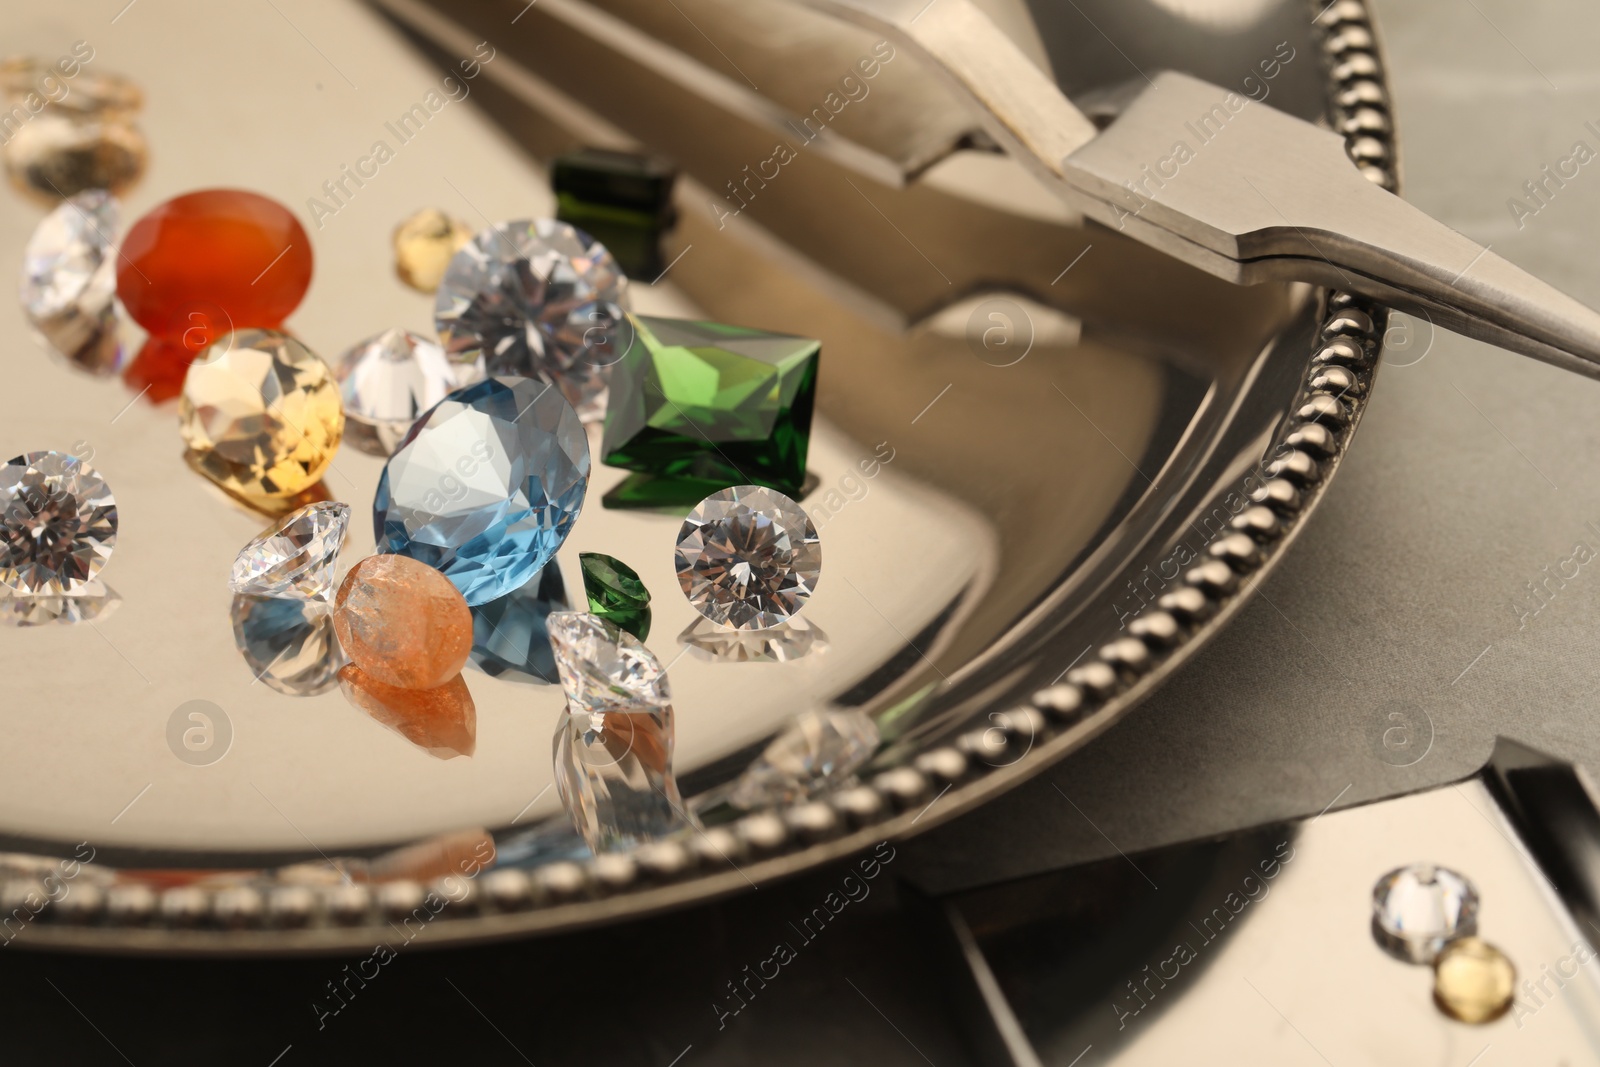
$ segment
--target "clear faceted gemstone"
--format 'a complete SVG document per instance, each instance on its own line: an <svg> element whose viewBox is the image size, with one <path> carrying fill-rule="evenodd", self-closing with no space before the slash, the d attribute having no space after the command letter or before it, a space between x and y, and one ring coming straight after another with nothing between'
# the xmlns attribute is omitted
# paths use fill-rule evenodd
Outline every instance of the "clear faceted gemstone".
<svg viewBox="0 0 1600 1067"><path fill-rule="evenodd" d="M337 687L339 669L347 662L334 631L328 605L313 601L241 594L234 597L231 612L235 642L253 676L274 690L292 696L317 696Z"/></svg>
<svg viewBox="0 0 1600 1067"><path fill-rule="evenodd" d="M796 502L775 490L753 486L738 486L707 496L687 517L678 536L675 563L680 585L692 605L711 622L739 629L769 629L797 614L815 590L821 567L820 542L810 518Z"/></svg>
<svg viewBox="0 0 1600 1067"><path fill-rule="evenodd" d="M590 469L587 437L576 414L557 389L538 379L494 378L457 390L418 420L389 460L380 479L374 506L378 551L409 556L439 569L458 587L469 605L487 604L524 586L564 542L582 507Z"/></svg>
<svg viewBox="0 0 1600 1067"><path fill-rule="evenodd" d="M100 375L113 373L121 363L120 313L115 298L116 241L120 214L117 200L103 190L90 190L66 199L39 223L26 246L20 296L24 311L38 341L76 367Z"/></svg>
<svg viewBox="0 0 1600 1067"><path fill-rule="evenodd" d="M482 360L461 364L450 361L438 344L418 334L397 327L360 342L343 355L336 369L346 420L346 440L363 451L385 457L391 455L419 416L436 405L450 392L485 378Z"/></svg>
<svg viewBox="0 0 1600 1067"><path fill-rule="evenodd" d="M1452 870L1426 863L1417 863L1391 871L1378 880L1373 889L1373 926L1381 944L1390 951L1413 962L1430 963L1449 940L1475 933L1479 900L1476 889L1465 877Z"/></svg>
<svg viewBox="0 0 1600 1067"><path fill-rule="evenodd" d="M657 658L634 635L595 615L577 612L555 612L548 616L547 625L561 683L571 709L600 712L610 709L634 710L666 706L671 702L667 674Z"/></svg>
<svg viewBox="0 0 1600 1067"><path fill-rule="evenodd" d="M502 222L480 232L453 257L438 288L434 320L441 341L452 359L468 361L482 358L490 375L539 376L555 382L586 423L605 417L611 367L626 348L627 280L609 252L589 235L565 223L544 219Z"/></svg>
<svg viewBox="0 0 1600 1067"><path fill-rule="evenodd" d="M874 720L863 712L852 710L811 710L798 715L739 777L730 795L730 803L745 810L795 803L843 784L874 754L881 736Z"/></svg>
<svg viewBox="0 0 1600 1067"><path fill-rule="evenodd" d="M339 502L317 502L298 509L244 547L236 557L230 577L230 588L236 593L270 597L291 597L326 598L333 588L337 556L346 538L350 514L349 505Z"/></svg>
<svg viewBox="0 0 1600 1067"><path fill-rule="evenodd" d="M825 651L829 644L824 631L797 617L787 622L766 630L742 630L717 625L704 618L697 619L679 635L679 641L697 658L713 662L788 662Z"/></svg>
<svg viewBox="0 0 1600 1067"><path fill-rule="evenodd" d="M556 683L559 679L547 624L550 613L569 610L564 581L558 561L553 559L522 587L503 597L472 609L474 633L471 661L490 677L504 677L513 681Z"/></svg>
<svg viewBox="0 0 1600 1067"><path fill-rule="evenodd" d="M684 805L672 770L673 712L669 706L632 711L591 712L575 709L561 716L554 739L554 772L558 792L576 830L596 853L638 845L697 827Z"/></svg>
<svg viewBox="0 0 1600 1067"><path fill-rule="evenodd" d="M23 628L59 623L65 625L101 620L109 616L121 602L121 597L98 580L92 580L72 596L38 595L12 595L0 590L0 627L9 626Z"/></svg>
<svg viewBox="0 0 1600 1067"><path fill-rule="evenodd" d="M109 557L115 545L118 519L116 503L106 483L88 464L66 453L43 451L18 456L0 468L0 584L20 594L73 595L84 592Z"/></svg>

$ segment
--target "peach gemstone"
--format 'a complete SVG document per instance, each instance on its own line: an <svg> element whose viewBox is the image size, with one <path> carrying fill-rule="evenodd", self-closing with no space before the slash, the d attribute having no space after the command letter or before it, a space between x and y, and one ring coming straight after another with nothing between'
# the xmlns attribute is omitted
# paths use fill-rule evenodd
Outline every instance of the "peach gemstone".
<svg viewBox="0 0 1600 1067"><path fill-rule="evenodd" d="M476 707L464 679L458 673L443 685L428 689L413 689L390 686L376 680L352 663L340 669L341 690L349 702L404 738L439 759L449 759L459 755L471 757L475 750Z"/></svg>
<svg viewBox="0 0 1600 1067"><path fill-rule="evenodd" d="M370 678L387 686L423 690L441 686L460 673L468 660L473 640L473 621L467 603L453 584L434 568L405 556L385 554L364 558L348 573L337 594L333 622L345 654Z"/></svg>

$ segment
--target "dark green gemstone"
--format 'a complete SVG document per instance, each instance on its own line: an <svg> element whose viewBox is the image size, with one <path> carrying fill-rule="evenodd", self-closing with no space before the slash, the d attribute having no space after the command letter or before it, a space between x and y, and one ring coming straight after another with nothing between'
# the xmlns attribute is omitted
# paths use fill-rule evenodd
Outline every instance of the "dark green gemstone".
<svg viewBox="0 0 1600 1067"><path fill-rule="evenodd" d="M584 149L558 158L551 167L552 186L557 198L557 218L583 230L605 245L629 277L652 281L664 270L660 240L677 220L671 197L676 169L660 158L596 149Z"/></svg>
<svg viewBox="0 0 1600 1067"><path fill-rule="evenodd" d="M635 334L612 373L610 398L601 453L607 465L697 486L698 494L686 500L691 505L716 490L747 484L770 487L798 499L803 489L820 351L820 341L733 326L642 316L628 316Z"/></svg>
<svg viewBox="0 0 1600 1067"><path fill-rule="evenodd" d="M650 594L634 570L612 556L596 553L579 553L579 562L590 613L607 620L643 641L647 638L651 621Z"/></svg>

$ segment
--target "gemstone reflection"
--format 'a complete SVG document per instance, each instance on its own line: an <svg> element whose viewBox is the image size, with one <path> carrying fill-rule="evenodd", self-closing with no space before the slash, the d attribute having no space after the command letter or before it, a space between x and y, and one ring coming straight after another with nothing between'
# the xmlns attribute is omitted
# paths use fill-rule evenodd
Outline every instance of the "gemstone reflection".
<svg viewBox="0 0 1600 1067"><path fill-rule="evenodd" d="M873 754L881 738L874 719L856 710L811 710L798 715L739 777L728 799L736 808L753 809L792 804L843 785Z"/></svg>
<svg viewBox="0 0 1600 1067"><path fill-rule="evenodd" d="M556 683L559 678L546 620L552 612L569 610L564 582L558 560L552 559L523 587L494 601L472 608L473 628L472 662L488 675L521 682Z"/></svg>
<svg viewBox="0 0 1600 1067"><path fill-rule="evenodd" d="M635 711L590 712L577 710L561 715L554 738L554 771L558 792L576 830L595 852L630 847L696 828L698 824L684 807L672 769L673 713L669 706Z"/></svg>
<svg viewBox="0 0 1600 1067"><path fill-rule="evenodd" d="M113 613L122 597L96 579L86 584L81 591L71 596L31 595L11 595L8 590L0 589L0 627L24 628L54 624L71 625L83 622L103 620Z"/></svg>
<svg viewBox="0 0 1600 1067"><path fill-rule="evenodd" d="M800 617L778 626L763 630L741 630L716 625L701 617L679 634L679 642L688 647L690 654L702 660L729 663L758 662L788 662L826 651L829 643L825 632Z"/></svg>
<svg viewBox="0 0 1600 1067"><path fill-rule="evenodd" d="M406 689L383 684L350 663L339 672L338 678L342 691L350 703L419 748L440 759L472 756L475 750L476 711L474 702L464 678L459 674L443 685L428 689Z"/></svg>
<svg viewBox="0 0 1600 1067"><path fill-rule="evenodd" d="M338 684L338 672L345 662L326 603L311 600L240 595L233 597L231 613L235 643L255 679L278 692L297 697L313 696L328 692Z"/></svg>

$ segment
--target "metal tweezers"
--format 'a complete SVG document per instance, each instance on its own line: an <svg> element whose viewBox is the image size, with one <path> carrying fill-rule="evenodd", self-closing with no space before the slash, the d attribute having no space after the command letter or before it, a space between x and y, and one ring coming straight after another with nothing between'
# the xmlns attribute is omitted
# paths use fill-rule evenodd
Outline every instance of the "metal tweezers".
<svg viewBox="0 0 1600 1067"><path fill-rule="evenodd" d="M1185 74L1165 71L1102 132L969 0L798 0L805 5L873 29L906 47L977 107L990 134L1061 197L1085 215L1221 278L1241 284L1291 279L1350 290L1455 331L1593 378L1600 378L1600 314L1539 280L1368 180L1347 157L1343 137L1264 105L1228 101L1229 91ZM1192 148L1181 161L1172 158L1179 139Z"/></svg>

